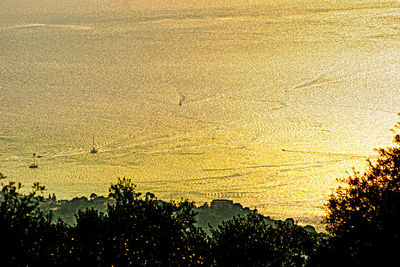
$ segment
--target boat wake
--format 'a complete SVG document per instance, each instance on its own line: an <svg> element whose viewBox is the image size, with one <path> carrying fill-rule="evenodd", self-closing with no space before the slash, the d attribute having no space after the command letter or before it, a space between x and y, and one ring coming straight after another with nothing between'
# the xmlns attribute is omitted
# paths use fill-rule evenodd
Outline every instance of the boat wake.
<svg viewBox="0 0 400 267"><path fill-rule="evenodd" d="M308 81L304 82L303 82L292 87L293 90L319 86L327 84L335 83L340 82L344 80L349 77L345 76L336 78L331 78L327 77L327 74L321 74Z"/></svg>
<svg viewBox="0 0 400 267"><path fill-rule="evenodd" d="M25 24L17 25L2 27L1 26L0 31L12 30L23 29L35 28L44 27L63 28L67 29L80 30L90 30L94 29L93 27L89 26L76 25L60 24L49 24L35 23L31 23L29 24Z"/></svg>
<svg viewBox="0 0 400 267"><path fill-rule="evenodd" d="M293 150L283 149L282 152L291 153L308 154L312 154L321 156L338 157L342 157L352 159L366 159L371 158L371 156L367 156L354 154L348 153L339 153L329 152L311 151Z"/></svg>

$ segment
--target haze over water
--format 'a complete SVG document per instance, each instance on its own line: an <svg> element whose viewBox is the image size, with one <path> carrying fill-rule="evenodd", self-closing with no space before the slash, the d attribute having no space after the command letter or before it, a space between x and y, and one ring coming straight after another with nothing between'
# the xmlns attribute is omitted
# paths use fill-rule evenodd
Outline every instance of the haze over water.
<svg viewBox="0 0 400 267"><path fill-rule="evenodd" d="M59 198L70 198L95 193L106 196L108 187L120 177L132 178L140 192L151 191L164 200L188 198L199 203L219 198L232 199L274 218L294 217L301 223L316 223L324 212L322 207L337 184L335 178L346 176L353 166L362 170L367 158L374 155L373 148L388 146L393 136L389 130L397 121L400 75L400 11L396 2L358 3L351 6L292 4L277 6L215 6L207 9L205 3L192 9L172 8L133 9L131 5L99 10L68 7L65 12L59 7L39 9L44 5L34 8L28 0L13 5L1 3L0 30L0 171L13 180L22 182L27 186L36 181L40 182ZM38 169L28 169L33 153L40 155ZM99 150L98 154L90 154L93 134Z"/></svg>

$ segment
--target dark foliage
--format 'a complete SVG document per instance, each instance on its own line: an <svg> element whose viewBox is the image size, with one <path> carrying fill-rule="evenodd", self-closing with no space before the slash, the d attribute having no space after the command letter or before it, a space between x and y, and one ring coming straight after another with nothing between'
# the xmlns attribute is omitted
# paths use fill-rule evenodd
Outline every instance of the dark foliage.
<svg viewBox="0 0 400 267"><path fill-rule="evenodd" d="M297 225L285 222L281 222L275 227L268 225L263 216L253 213L245 217L235 217L234 219L224 223L212 232L213 247L212 254L217 266L297 266L305 266L309 258L314 255L320 238L320 235L306 231L305 229Z"/></svg>
<svg viewBox="0 0 400 267"><path fill-rule="evenodd" d="M328 243L320 249L319 255L320 261L314 265L325 266L338 266L346 263L350 266L390 266L392 262L397 261L397 253L400 249L400 229L398 225L400 218L400 135L395 132L394 146L386 149L378 149L379 156L376 162L369 162L369 167L365 173L361 174L356 172L343 181L345 185L338 188L327 204L328 212L326 219L327 230L332 236ZM399 129L399 122L395 127Z"/></svg>
<svg viewBox="0 0 400 267"><path fill-rule="evenodd" d="M212 230L212 235L208 236L199 228L195 227L195 215L193 203L187 201L175 202L166 202L158 200L152 193L140 194L135 192L135 187L129 179L121 179L110 187L110 193L116 200L109 205L105 213L92 208L76 213L76 225L67 227L62 221L52 222L51 214L43 214L39 208L42 198L36 195L45 188L35 183L33 192L23 195L18 192L21 186L11 183L2 188L2 200L0 208L0 219L2 266L179 266L304 266L314 253L321 236L291 223L281 222L274 227L268 224L263 216L253 213L243 218L237 217Z"/></svg>
<svg viewBox="0 0 400 267"><path fill-rule="evenodd" d="M104 266L139 266L148 265L152 266L171 265L195 265L206 264L205 259L207 255L208 246L205 234L194 226L194 220L193 203L185 201L174 203L157 200L153 194L148 193L143 197L134 190L135 186L127 179L122 179L116 184L111 185L110 192L116 200L116 204L109 206L106 215L91 209L78 213L76 217L77 223L74 232L74 259L80 264L91 266L99 265Z"/></svg>
<svg viewBox="0 0 400 267"><path fill-rule="evenodd" d="M67 229L65 225L60 221L56 224L51 223L51 214L44 215L38 207L39 204L42 199L37 193L46 189L37 183L33 184L33 190L27 195L20 194L21 184L16 184L11 182L7 185L3 185L2 190L2 200L0 204L0 251L2 254L2 266L40 266L57 264L61 264L65 261Z"/></svg>

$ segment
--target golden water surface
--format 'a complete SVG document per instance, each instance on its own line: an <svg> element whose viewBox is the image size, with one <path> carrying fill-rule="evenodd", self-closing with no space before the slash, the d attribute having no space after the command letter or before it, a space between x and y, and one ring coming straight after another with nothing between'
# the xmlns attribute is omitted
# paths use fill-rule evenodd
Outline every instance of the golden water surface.
<svg viewBox="0 0 400 267"><path fill-rule="evenodd" d="M87 10L69 8L42 9L27 1L16 1L29 9L1 2L0 31L0 171L11 180L22 181L26 186L38 180L59 198L70 198L94 193L106 196L109 185L119 177L132 178L140 191L150 191L163 199L188 198L200 203L214 199L231 199L275 218L293 217L301 223L317 224L324 211L323 206L336 184L336 178L345 176L354 167L362 169L367 158L374 155L373 148L390 145L391 137L390 129L396 122L399 109L400 57L400 11L396 4L374 4L332 8L310 7L306 5L205 7L184 8L132 9L132 5L96 12L95 6ZM29 169L33 153L37 153L39 168ZM99 152L90 154L93 135Z"/></svg>

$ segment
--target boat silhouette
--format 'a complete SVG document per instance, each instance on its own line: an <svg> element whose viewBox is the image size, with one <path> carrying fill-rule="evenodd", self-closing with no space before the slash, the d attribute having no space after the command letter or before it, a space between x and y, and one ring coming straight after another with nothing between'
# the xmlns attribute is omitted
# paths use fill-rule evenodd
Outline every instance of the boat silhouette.
<svg viewBox="0 0 400 267"><path fill-rule="evenodd" d="M36 153L33 153L33 163L29 165L29 168L38 168L38 165L36 159Z"/></svg>
<svg viewBox="0 0 400 267"><path fill-rule="evenodd" d="M98 152L97 147L96 149L94 137L93 135L93 146L91 151L89 152L93 154Z"/></svg>

